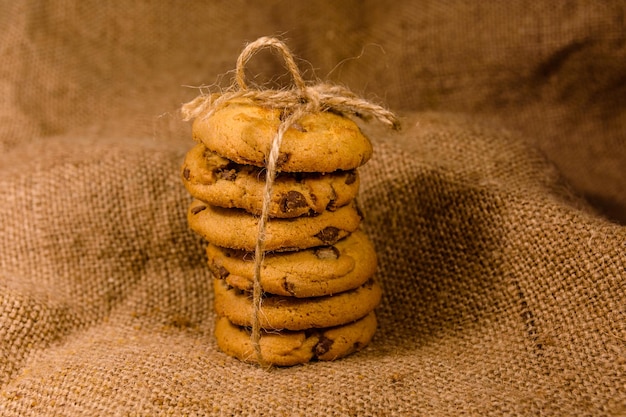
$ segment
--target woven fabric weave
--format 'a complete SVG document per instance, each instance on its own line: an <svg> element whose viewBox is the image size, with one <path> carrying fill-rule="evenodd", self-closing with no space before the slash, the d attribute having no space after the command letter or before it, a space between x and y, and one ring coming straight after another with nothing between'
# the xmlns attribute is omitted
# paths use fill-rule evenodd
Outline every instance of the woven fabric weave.
<svg viewBox="0 0 626 417"><path fill-rule="evenodd" d="M17 2L0 5L0 92L0 326L0 414L4 416L167 415L444 415L624 415L626 411L626 185L625 8L619 1L592 6L581 2L537 2L475 3L348 1L333 5L326 2L209 2L139 1L126 4L68 1L47 3ZM362 351L338 361L266 370L221 354L213 339L213 299L202 241L188 229L185 214L189 199L178 173L185 153L193 146L189 124L181 120L179 107L199 93L192 85L229 83L236 57L245 43L260 36L281 34L296 55L305 77L328 78L387 106L401 116L404 128L398 134L364 123L363 129L373 141L375 157L362 168L359 202L366 217L362 225L376 246L384 298L377 312L379 328L372 343ZM257 56L249 69L256 82L284 83L282 64L271 54Z"/></svg>

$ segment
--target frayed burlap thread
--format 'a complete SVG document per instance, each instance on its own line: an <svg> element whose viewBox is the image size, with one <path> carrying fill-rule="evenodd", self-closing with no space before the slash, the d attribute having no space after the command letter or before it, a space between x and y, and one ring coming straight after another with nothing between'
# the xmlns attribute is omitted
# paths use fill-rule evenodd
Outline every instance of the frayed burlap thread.
<svg viewBox="0 0 626 417"><path fill-rule="evenodd" d="M293 55L285 43L277 38L262 37L248 44L242 51L237 60L235 85L222 93L202 94L182 106L181 112L185 121L200 117L205 119L232 100L243 98L251 100L258 105L280 109L288 116L282 120L273 139L266 161L266 174L261 212L258 224L253 280L253 298L251 342L258 362L262 367L269 369L271 365L266 362L261 351L260 340L261 334L260 317L263 298L263 293L260 281L265 254L266 227L269 220L269 209L273 184L277 173L277 163L284 134L291 126L307 114L326 111L332 111L349 116L356 117L367 121L373 119L392 129L398 130L400 126L399 119L389 110L361 98L344 87L323 83L309 85L304 81ZM249 60L258 52L265 48L272 48L278 51L293 79L294 88L285 90L259 89L251 89L246 83L245 68Z"/></svg>

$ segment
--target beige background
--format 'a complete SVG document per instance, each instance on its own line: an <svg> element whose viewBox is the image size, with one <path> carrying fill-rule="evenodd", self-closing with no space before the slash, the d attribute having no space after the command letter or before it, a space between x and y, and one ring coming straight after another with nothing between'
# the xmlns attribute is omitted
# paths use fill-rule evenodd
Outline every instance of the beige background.
<svg viewBox="0 0 626 417"><path fill-rule="evenodd" d="M626 8L622 2L558 1L554 2L368 1L335 2L143 1L120 3L95 1L3 2L0 6L0 188L4 201L0 211L0 408L3 415L315 415L623 415L626 409L626 273L626 97ZM385 290L377 336L368 349L345 360L267 372L225 357L212 341L212 301L201 243L186 227L184 213L188 198L177 175L183 154L192 145L189 124L180 121L179 106L197 95L199 85L228 86L237 56L246 42L272 34L289 42L307 79L331 80L395 111L404 121L404 131L393 135L376 126L364 126L374 143L377 156L364 167L360 199L367 215L365 226L379 252L379 275ZM249 80L283 86L290 82L279 62L267 53L250 64Z"/></svg>

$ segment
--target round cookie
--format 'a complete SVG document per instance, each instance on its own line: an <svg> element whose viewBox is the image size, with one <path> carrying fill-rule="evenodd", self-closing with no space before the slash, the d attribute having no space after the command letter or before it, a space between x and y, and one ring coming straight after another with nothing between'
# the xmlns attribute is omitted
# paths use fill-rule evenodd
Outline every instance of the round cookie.
<svg viewBox="0 0 626 417"><path fill-rule="evenodd" d="M331 245L356 230L361 222L362 216L354 201L349 204L339 208L335 211L325 211L317 216L308 216L289 219L273 219L267 223L265 231L266 235L265 246L265 251L305 249L311 247L323 245ZM255 249L257 238L259 218L242 210L221 208L212 206L199 200L193 200L189 207L187 217L190 228L203 237L209 242L222 247L251 251Z"/></svg>
<svg viewBox="0 0 626 417"><path fill-rule="evenodd" d="M278 296L271 296L263 298L259 314L260 327L267 330L277 329L300 330L315 328L331 327L348 323L363 317L376 308L381 298L381 286L371 278L368 282L355 289L330 296L307 298L302 298ZM228 286L223 280L215 278L213 283L214 293L214 307L217 314L226 317L234 324L242 326L251 326L252 322L253 308L249 292L244 292Z"/></svg>
<svg viewBox="0 0 626 417"><path fill-rule="evenodd" d="M354 121L331 112L319 112L306 115L290 127L284 134L277 163L277 170L288 172L332 172L336 170L353 170L369 160L372 154L372 146L368 138L364 136ZM253 165L261 167L265 166L271 144L285 115L278 109L256 105L249 99L237 99L229 102L208 116L195 118L192 128L193 139L205 144L207 148L230 160L240 164Z"/></svg>
<svg viewBox="0 0 626 417"><path fill-rule="evenodd" d="M260 275L262 291L277 295L299 297L313 297L330 295L357 288L369 279L375 273L377 262L376 253L373 245L364 232L357 230L339 241L333 246L322 246L294 252L276 252L265 255ZM209 267L214 276L225 280L228 285L242 290L251 291L254 277L254 254L244 251L222 248L209 244L206 249Z"/></svg>
<svg viewBox="0 0 626 417"><path fill-rule="evenodd" d="M369 344L375 332L377 325L375 313L371 312L363 318L348 324L330 328L307 331L262 332L259 343L263 359L269 364L279 366L290 366L306 363L312 360L330 361L341 358L357 351ZM217 317L214 334L219 347L224 352L245 362L256 363L257 359L251 340L251 336L248 329L234 325L225 317Z"/></svg>
<svg viewBox="0 0 626 417"><path fill-rule="evenodd" d="M215 206L230 208L241 208L253 214L261 214L265 181L265 170L249 165L237 164L209 150L200 142L188 152L181 170L184 185L189 193L194 197ZM320 213L326 210L333 210L347 204L356 197L359 187L359 178L356 170L349 171L336 171L327 174L315 173L279 173L273 184L269 212L269 217L288 218Z"/></svg>

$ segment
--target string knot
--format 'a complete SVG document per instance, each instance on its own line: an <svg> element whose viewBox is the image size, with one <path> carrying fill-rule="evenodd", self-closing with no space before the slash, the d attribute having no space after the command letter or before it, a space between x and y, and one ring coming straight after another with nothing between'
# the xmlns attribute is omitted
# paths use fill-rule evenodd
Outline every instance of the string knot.
<svg viewBox="0 0 626 417"><path fill-rule="evenodd" d="M325 111L321 107L321 97L318 91L314 87L306 86L302 91L302 98L303 104L309 108L311 113L319 111Z"/></svg>

